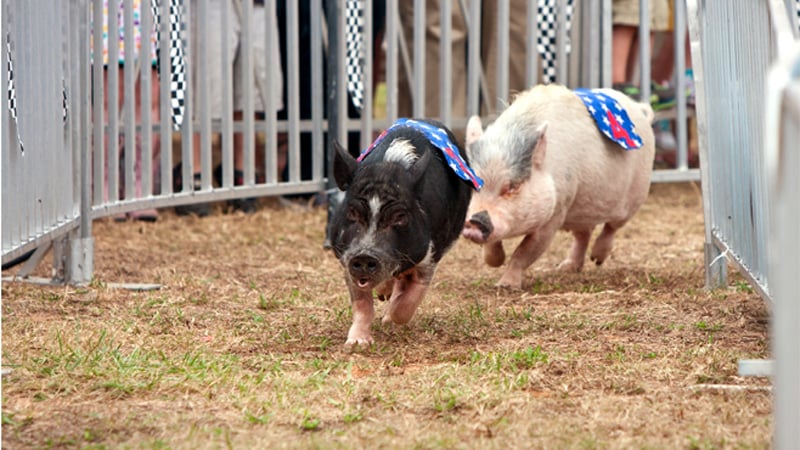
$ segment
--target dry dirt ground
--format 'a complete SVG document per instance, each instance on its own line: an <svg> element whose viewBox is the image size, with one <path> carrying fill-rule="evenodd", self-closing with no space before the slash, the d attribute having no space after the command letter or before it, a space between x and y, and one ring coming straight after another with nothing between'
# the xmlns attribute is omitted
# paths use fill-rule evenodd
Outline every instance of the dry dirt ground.
<svg viewBox="0 0 800 450"><path fill-rule="evenodd" d="M562 273L553 269L568 250L569 236L561 232L547 253L527 271L523 291L494 288L501 271L481 264L480 247L461 240L443 260L432 289L409 326L386 329L374 322L375 346L350 352L343 346L351 317L340 265L323 247L326 210L268 203L255 215L219 214L203 219L163 214L157 223L97 221L95 225L95 280L89 287L41 287L18 282L2 284L2 365L7 374L2 378L2 444L4 448L767 448L772 444L772 402L769 379L738 377L737 360L769 357L768 310L763 300L732 270L728 289L704 291L702 206L699 186L692 184L653 185L647 204L618 236L612 256L603 267L588 266L582 273ZM117 283L161 283L161 289L143 292L112 288Z"/></svg>

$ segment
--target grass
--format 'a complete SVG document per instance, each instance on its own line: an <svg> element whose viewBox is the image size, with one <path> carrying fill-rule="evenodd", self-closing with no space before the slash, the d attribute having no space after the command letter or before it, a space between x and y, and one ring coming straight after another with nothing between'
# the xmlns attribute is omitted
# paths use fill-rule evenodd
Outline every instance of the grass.
<svg viewBox="0 0 800 450"><path fill-rule="evenodd" d="M3 368L13 370L2 379L2 447L13 448L591 448L765 448L771 444L771 394L765 390L725 391L697 389L706 383L767 387L770 380L738 378L738 359L768 358L767 306L741 279L732 273L731 289L709 292L703 290L701 201L691 186L658 186L633 222L619 232L613 257L602 267L588 267L578 275L552 270L570 245L567 235L561 233L543 258L527 271L522 291L494 288L501 271L481 265L480 247L460 241L444 259L430 292L409 326L373 326L374 346L353 351L342 346L352 317L339 263L321 248L324 210L266 207L254 215L214 215L203 220L163 215L156 224L96 222L95 280L88 288L46 288L17 283L3 283ZM152 282L164 283L160 291L132 292L107 287L113 282Z"/></svg>

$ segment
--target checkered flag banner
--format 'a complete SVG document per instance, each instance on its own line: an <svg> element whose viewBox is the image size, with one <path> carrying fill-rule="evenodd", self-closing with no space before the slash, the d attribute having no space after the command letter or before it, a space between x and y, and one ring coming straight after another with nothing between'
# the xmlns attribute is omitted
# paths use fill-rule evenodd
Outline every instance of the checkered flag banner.
<svg viewBox="0 0 800 450"><path fill-rule="evenodd" d="M800 29L800 0L796 0L795 5L796 3L796 11L797 19L798 29Z"/></svg>
<svg viewBox="0 0 800 450"><path fill-rule="evenodd" d="M555 82L557 73L556 65L557 45L557 7L556 2L560 0L539 0L537 10L537 26L539 31L539 35L537 39L537 49L543 60L543 66L544 78L547 83ZM571 21L573 10L573 0L567 0L566 13L566 30L568 34L571 27ZM567 38L566 47L567 55L570 51L570 47L569 38Z"/></svg>
<svg viewBox="0 0 800 450"><path fill-rule="evenodd" d="M172 111L171 115L173 127L176 131L180 129L184 119L186 92L186 68L183 45L181 38L182 14L181 16L180 0L169 0L169 49L170 77L169 83L170 87L170 103ZM160 5L160 0L153 0L151 6L157 29L157 42L160 43L161 24ZM158 60L160 65L160 56ZM159 69L159 77L161 72Z"/></svg>
<svg viewBox="0 0 800 450"><path fill-rule="evenodd" d="M62 78L62 121L66 124L68 116L68 102L66 85L66 81Z"/></svg>
<svg viewBox="0 0 800 450"><path fill-rule="evenodd" d="M7 52L7 61L8 83L8 108L16 130L17 138L20 147L20 151L24 153L24 146L20 135L17 117L16 92L13 71L13 64L11 48L10 35L9 33L6 34Z"/></svg>
<svg viewBox="0 0 800 450"><path fill-rule="evenodd" d="M364 73L363 69L364 59L364 9L363 0L347 0L345 9L346 21L345 25L346 43L346 66L347 88L351 95L353 103L359 110L363 107L364 84Z"/></svg>

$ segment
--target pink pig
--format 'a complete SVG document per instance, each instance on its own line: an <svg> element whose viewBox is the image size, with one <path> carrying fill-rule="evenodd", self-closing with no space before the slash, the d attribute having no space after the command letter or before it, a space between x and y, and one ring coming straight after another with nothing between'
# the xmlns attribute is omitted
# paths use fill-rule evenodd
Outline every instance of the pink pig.
<svg viewBox="0 0 800 450"><path fill-rule="evenodd" d="M641 148L627 150L601 133L583 101L575 92L559 85L539 85L519 94L510 106L483 132L479 116L473 116L467 125L466 150L473 169L485 182L484 188L473 195L462 234L465 238L483 245L484 262L497 268L505 262L504 239L523 236L497 285L521 289L523 271L539 258L550 244L557 230L562 229L572 232L574 239L571 250L558 268L574 271L582 270L590 238L596 225L605 224L592 248L590 259L600 266L611 253L615 232L632 218L648 196L654 156L653 113L649 105L636 102L620 92L609 89L597 90L616 101L627 113L641 139Z"/></svg>

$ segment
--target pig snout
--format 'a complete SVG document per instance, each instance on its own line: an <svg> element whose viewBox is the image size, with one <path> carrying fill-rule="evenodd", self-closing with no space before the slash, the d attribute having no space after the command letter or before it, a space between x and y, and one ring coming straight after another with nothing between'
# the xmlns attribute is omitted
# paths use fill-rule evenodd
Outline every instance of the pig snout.
<svg viewBox="0 0 800 450"><path fill-rule="evenodd" d="M464 237L476 243L485 243L494 229L488 211L484 210L471 216L465 223L463 234Z"/></svg>
<svg viewBox="0 0 800 450"><path fill-rule="evenodd" d="M381 270L381 263L375 256L368 254L359 254L350 259L348 266L349 273L359 288L364 288L369 287L374 278Z"/></svg>

